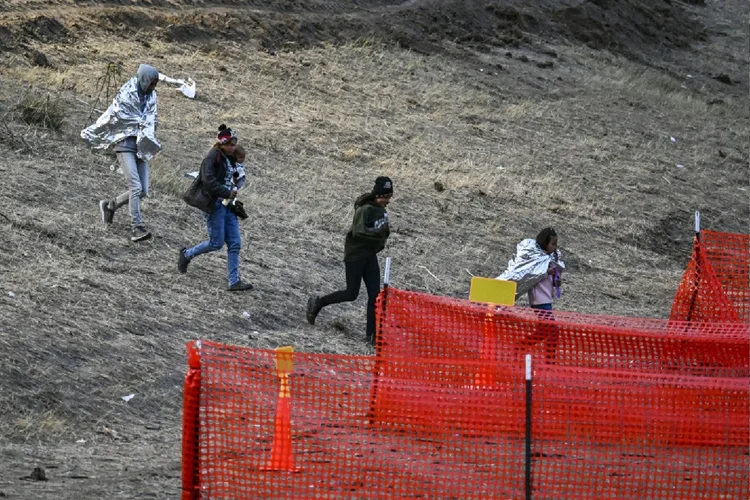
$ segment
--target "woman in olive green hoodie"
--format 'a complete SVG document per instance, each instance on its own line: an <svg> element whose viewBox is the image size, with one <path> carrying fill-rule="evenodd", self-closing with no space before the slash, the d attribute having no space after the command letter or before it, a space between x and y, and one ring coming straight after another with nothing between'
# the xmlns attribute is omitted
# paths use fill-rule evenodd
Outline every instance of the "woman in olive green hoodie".
<svg viewBox="0 0 750 500"><path fill-rule="evenodd" d="M380 290L380 272L377 255L384 247L389 234L389 223L386 208L393 194L393 186L390 178L382 176L376 179L372 192L361 195L355 202L355 212L351 229L346 235L344 257L346 276L346 289L337 291L322 297L310 296L307 306L307 320L313 326L318 314L323 307L333 304L353 301L358 297L361 282L364 281L368 294L366 339L373 344L375 340L375 302Z"/></svg>

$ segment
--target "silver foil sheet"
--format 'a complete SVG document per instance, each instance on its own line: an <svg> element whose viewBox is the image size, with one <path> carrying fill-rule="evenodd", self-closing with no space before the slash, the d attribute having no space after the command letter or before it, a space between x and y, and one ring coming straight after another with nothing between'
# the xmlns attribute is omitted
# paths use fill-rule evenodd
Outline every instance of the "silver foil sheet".
<svg viewBox="0 0 750 500"><path fill-rule="evenodd" d="M112 103L96 122L81 132L81 138L94 150L106 150L127 137L136 136L137 150L137 156L146 161L151 160L161 149L161 145L156 138L155 134L157 125L157 98L156 91L151 92L146 98L146 103L143 113L141 109L137 77L133 77L122 86Z"/></svg>
<svg viewBox="0 0 750 500"><path fill-rule="evenodd" d="M558 249L554 254L548 254L540 248L535 239L524 239L517 246L516 253L513 259L509 260L507 269L503 273L495 278L517 282L516 299L527 292L547 276L547 270L553 261L561 272L566 267L561 258L561 253Z"/></svg>

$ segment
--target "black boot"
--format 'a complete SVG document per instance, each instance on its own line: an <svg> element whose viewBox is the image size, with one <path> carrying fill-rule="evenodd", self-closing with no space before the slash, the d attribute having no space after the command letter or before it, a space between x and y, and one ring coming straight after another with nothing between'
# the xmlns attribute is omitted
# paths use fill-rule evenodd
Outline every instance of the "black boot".
<svg viewBox="0 0 750 500"><path fill-rule="evenodd" d="M253 289L253 285L249 283L239 280L233 284L229 286L228 286L227 290L232 292L241 291L246 291L251 290Z"/></svg>
<svg viewBox="0 0 750 500"><path fill-rule="evenodd" d="M190 261L185 254L186 248L182 248L179 253L178 262L177 266L178 270L181 274L186 274Z"/></svg>
<svg viewBox="0 0 750 500"><path fill-rule="evenodd" d="M307 306L306 317L309 324L314 325L317 316L321 308L320 303L320 299L314 296L310 296L308 300Z"/></svg>

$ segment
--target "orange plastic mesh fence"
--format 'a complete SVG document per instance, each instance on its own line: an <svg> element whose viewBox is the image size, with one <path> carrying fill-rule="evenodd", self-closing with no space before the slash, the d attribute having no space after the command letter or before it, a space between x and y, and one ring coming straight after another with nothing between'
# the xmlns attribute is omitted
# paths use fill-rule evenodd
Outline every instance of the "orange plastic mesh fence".
<svg viewBox="0 0 750 500"><path fill-rule="evenodd" d="M718 499L741 499L750 496L748 442L750 435L748 429L748 380L739 378L730 379L608 372L594 369L552 367L536 371L534 399L534 474L535 498L618 499L665 499L669 498Z"/></svg>
<svg viewBox="0 0 750 500"><path fill-rule="evenodd" d="M188 370L184 382L183 421L182 462L182 480L183 500L200 499L198 490L199 480L199 437L200 427L199 412L201 383L200 385L201 364L199 348L199 343L187 343Z"/></svg>
<svg viewBox="0 0 750 500"><path fill-rule="evenodd" d="M203 342L198 357L191 355L190 370L200 370L199 398L185 398L185 413L198 416L193 429L184 429L183 450L197 450L199 457L183 456L183 479L192 478L194 483L183 483L183 499L519 499L524 498L526 388L522 363L384 358L295 353L289 376L280 376L275 364L278 353ZM535 369L531 397L531 490L534 498L744 499L748 497L748 386L744 379L675 376L564 367L540 363ZM496 383L489 387L476 385L475 374L492 368Z"/></svg>
<svg viewBox="0 0 750 500"><path fill-rule="evenodd" d="M546 312L523 307L497 306L403 290L390 287L382 291L377 304L378 326L378 354L387 357L412 358L433 358L455 360L519 361L525 353L531 353L537 359L566 366L671 374L734 377L748 377L750 373L750 326L742 323L695 323L653 319L599 316L567 312ZM478 383L489 383L493 373L478 374Z"/></svg>
<svg viewBox="0 0 750 500"><path fill-rule="evenodd" d="M707 322L738 321L750 323L750 235L701 231L699 237L695 239L692 256L681 281L673 303L670 317L674 320L699 321Z"/></svg>

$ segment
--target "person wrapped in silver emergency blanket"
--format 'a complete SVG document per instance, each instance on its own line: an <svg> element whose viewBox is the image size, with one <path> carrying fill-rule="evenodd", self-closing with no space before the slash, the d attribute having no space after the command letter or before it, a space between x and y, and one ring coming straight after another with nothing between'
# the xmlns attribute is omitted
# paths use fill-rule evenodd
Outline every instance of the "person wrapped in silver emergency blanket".
<svg viewBox="0 0 750 500"><path fill-rule="evenodd" d="M557 247L557 234L553 228L545 228L537 235L536 239L525 239L518 243L515 256L508 263L507 269L495 279L513 281L517 283L516 300L525 293L529 293L529 303L534 309L552 310L553 295L560 298L560 275L565 267L561 254Z"/></svg>
<svg viewBox="0 0 750 500"><path fill-rule="evenodd" d="M140 200L148 195L149 185L149 161L161 150L161 146L155 135L157 126L157 96L155 89L159 81L159 72L151 66L142 63L138 69L136 76L127 81L120 89L112 103L96 122L82 131L80 135L93 150L104 150L111 149L117 154L120 166L128 181L129 190L112 199L104 199L99 202L100 215L105 224L112 223L115 211L125 205L129 205L132 229L131 242L143 241L151 238L151 234L144 225L140 208Z"/></svg>

